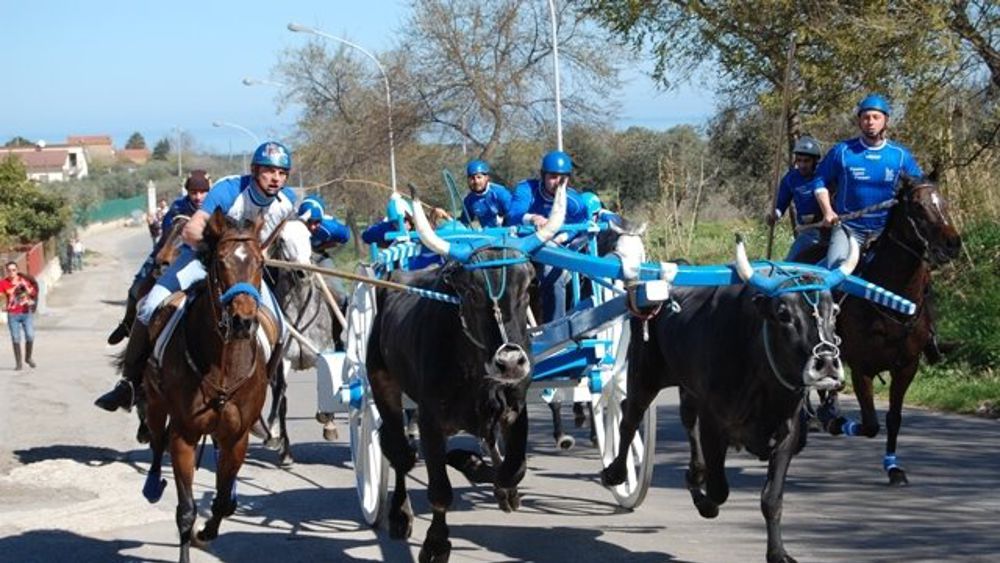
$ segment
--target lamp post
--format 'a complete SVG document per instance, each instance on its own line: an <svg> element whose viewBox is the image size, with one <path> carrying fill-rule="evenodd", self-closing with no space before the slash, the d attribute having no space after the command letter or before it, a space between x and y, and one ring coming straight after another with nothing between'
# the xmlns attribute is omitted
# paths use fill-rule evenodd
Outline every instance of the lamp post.
<svg viewBox="0 0 1000 563"><path fill-rule="evenodd" d="M183 177L182 166L182 131L178 124L174 128L177 133L177 175L179 179Z"/></svg>
<svg viewBox="0 0 1000 563"><path fill-rule="evenodd" d="M259 137L246 127L234 123L222 121L213 121L213 127L229 127L241 131L252 139L256 148L260 143ZM243 164L244 163L243 169L247 169L246 155L244 154Z"/></svg>
<svg viewBox="0 0 1000 563"><path fill-rule="evenodd" d="M380 62L373 54L362 47L348 40L329 34L317 29L290 22L287 27L290 31L308 33L344 44L362 52L374 62L382 75L385 87L388 113L388 132L390 164L391 186L394 193L397 192L396 169L395 165L394 144L392 121L392 104L390 87L388 77L384 68Z"/></svg>
<svg viewBox="0 0 1000 563"><path fill-rule="evenodd" d="M552 42L555 91L555 107L556 121L557 149L563 151L563 145L561 115L560 76L559 72L558 49L558 40L556 14L554 0L548 0L550 14Z"/></svg>
<svg viewBox="0 0 1000 563"><path fill-rule="evenodd" d="M263 79L258 79L250 77L243 77L242 82L245 86L264 85L275 86L273 87L283 88L287 86L286 84L280 82Z"/></svg>

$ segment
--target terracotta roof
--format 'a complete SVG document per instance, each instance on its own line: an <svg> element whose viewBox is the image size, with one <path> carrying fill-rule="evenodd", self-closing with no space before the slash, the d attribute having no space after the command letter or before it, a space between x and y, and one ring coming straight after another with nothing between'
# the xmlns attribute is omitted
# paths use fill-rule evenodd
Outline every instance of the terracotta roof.
<svg viewBox="0 0 1000 563"><path fill-rule="evenodd" d="M52 151L34 151L30 152L18 151L7 151L6 149L0 152L5 157L9 154L13 154L18 157L29 171L43 170L61 170L63 166L67 161L68 151L64 150Z"/></svg>
<svg viewBox="0 0 1000 563"><path fill-rule="evenodd" d="M67 144L72 145L112 145L112 138L108 135L81 135L77 136L67 136Z"/></svg>
<svg viewBox="0 0 1000 563"><path fill-rule="evenodd" d="M126 160L138 164L143 164L149 160L151 156L151 151L147 149L123 149L118 151L117 150L117 155L120 160Z"/></svg>

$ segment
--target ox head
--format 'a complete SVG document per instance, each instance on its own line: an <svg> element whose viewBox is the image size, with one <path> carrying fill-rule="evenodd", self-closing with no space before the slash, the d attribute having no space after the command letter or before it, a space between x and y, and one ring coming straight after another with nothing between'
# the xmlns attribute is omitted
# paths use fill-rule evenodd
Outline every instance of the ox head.
<svg viewBox="0 0 1000 563"><path fill-rule="evenodd" d="M763 321L761 339L771 372L783 386L795 391L810 388L829 390L842 388L844 377L839 348L840 339L836 334L836 317L840 308L833 300L830 290L843 282L856 265L859 258L859 249L852 239L850 257L837 268L824 274L810 272L803 274L775 271L767 277L754 269L747 258L742 239L737 238L736 270L742 280L757 291L752 300Z"/></svg>
<svg viewBox="0 0 1000 563"><path fill-rule="evenodd" d="M483 361L487 379L504 384L527 387L532 369L527 318L529 299L528 287L535 274L527 256L553 237L563 225L566 206L566 186L559 187L546 225L528 237L511 239L488 239L476 242L448 242L435 233L426 217L415 188L411 186L414 202L414 225L423 245L449 260L443 270L444 281L460 297L459 314L465 338L472 343Z"/></svg>
<svg viewBox="0 0 1000 563"><path fill-rule="evenodd" d="M901 176L896 198L902 208L901 213L905 220L900 227L901 233L901 243L936 266L944 264L957 257L961 248L961 238L950 217L948 203L933 182L925 181L917 181L907 176Z"/></svg>
<svg viewBox="0 0 1000 563"><path fill-rule="evenodd" d="M257 315L261 302L260 288L264 262L259 236L264 223L262 216L251 222L246 220L238 222L224 215L220 210L216 210L207 224L204 240L208 248L207 268L210 291L218 300L216 307L219 326L226 340L246 340L254 337L257 325Z"/></svg>

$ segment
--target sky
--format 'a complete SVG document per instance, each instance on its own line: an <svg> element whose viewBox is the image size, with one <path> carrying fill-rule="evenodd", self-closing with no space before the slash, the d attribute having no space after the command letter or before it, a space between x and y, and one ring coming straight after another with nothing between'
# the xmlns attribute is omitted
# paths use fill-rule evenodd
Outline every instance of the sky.
<svg viewBox="0 0 1000 563"><path fill-rule="evenodd" d="M294 129L295 106L276 111L281 88L266 85L244 86L242 78L270 79L282 52L304 46L313 36L287 31L288 22L304 24L350 40L376 53L393 47L396 34L407 16L409 2L398 0L283 0L279 2L214 0L172 0L167 2L42 0L38 2L3 2L0 7L4 23L0 38L0 52L5 53L3 86L0 90L0 144L18 135L33 141L63 143L68 135L110 135L119 149L133 132L140 132L150 147L162 137L175 137L178 128L193 137L200 148L216 152L248 152L255 144L251 135L231 126L213 127L213 121L238 125L261 137L284 137ZM623 76L627 83L619 99L622 109L618 127L637 125L660 129L683 123L702 124L714 110L711 92L692 85L667 93L659 92L639 68L629 68Z"/></svg>

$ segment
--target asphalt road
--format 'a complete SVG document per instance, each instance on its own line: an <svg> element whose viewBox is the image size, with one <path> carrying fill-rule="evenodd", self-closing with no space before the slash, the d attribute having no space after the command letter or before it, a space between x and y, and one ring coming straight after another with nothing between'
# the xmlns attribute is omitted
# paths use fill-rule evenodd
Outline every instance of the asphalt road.
<svg viewBox="0 0 1000 563"><path fill-rule="evenodd" d="M49 312L37 320L37 369L15 373L8 346L0 346L0 561L176 561L175 490L172 480L159 504L149 505L140 494L150 454L133 440L135 421L123 413L109 414L92 406L93 399L115 381L105 337L121 314L125 287L150 244L144 229L119 229L87 234L88 262L83 272L64 277L48 298ZM501 513L487 487L473 487L453 471L456 500L449 517L454 561L538 561L723 562L764 560L765 532L758 499L766 466L743 453L731 453L728 473L733 491L717 520L701 520L682 484L687 452L677 417L676 392L661 393L655 470L647 501L635 511L620 510L596 477L601 465L583 430L574 430L578 446L567 454L555 451L547 411L541 404L533 406L528 474L522 484L523 506L516 514ZM784 538L789 553L803 562L1000 561L1000 452L1000 422L907 408L898 456L911 477L909 488L890 489L880 466L884 435L874 440L813 435L806 450L793 461L785 493ZM193 561L414 561L430 521L422 464L408 478L416 517L412 539L398 542L362 523L343 423L340 442L326 443L313 416L316 396L312 372L294 374L290 386L290 431L296 463L289 469L276 468L277 454L255 444L239 478L240 507L208 550L192 550ZM202 521L209 512L214 480L210 455L197 473L195 489Z"/></svg>

